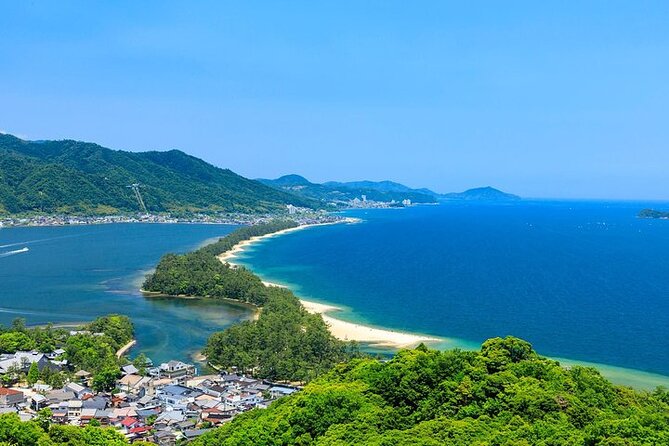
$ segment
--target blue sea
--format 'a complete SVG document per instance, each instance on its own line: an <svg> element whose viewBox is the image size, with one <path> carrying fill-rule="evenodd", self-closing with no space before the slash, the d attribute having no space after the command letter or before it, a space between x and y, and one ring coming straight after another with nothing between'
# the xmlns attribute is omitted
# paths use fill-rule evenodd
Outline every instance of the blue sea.
<svg viewBox="0 0 669 446"><path fill-rule="evenodd" d="M251 316L249 309L231 304L203 299L144 298L138 290L146 273L156 265L161 256L167 252L182 252L194 249L207 240L224 235L234 230L235 226L201 225L116 224L112 225L9 228L0 229L0 323L8 326L15 317L25 318L28 325L90 321L97 316L113 313L129 315L135 325L138 344L132 353L145 352L155 363L173 359L192 361L192 355L201 349L210 334ZM30 248L28 252L4 255L24 247Z"/></svg>
<svg viewBox="0 0 669 446"><path fill-rule="evenodd" d="M669 221L637 219L639 209L657 204L623 202L563 201L526 201L503 204L457 203L399 209L350 211L346 215L363 219L361 224L323 226L288 234L253 246L237 259L268 280L286 284L303 298L335 304L345 309L337 317L351 321L442 337L441 347L477 348L488 337L512 335L528 340L542 355L600 365L613 380L636 385L669 383L669 283Z"/></svg>

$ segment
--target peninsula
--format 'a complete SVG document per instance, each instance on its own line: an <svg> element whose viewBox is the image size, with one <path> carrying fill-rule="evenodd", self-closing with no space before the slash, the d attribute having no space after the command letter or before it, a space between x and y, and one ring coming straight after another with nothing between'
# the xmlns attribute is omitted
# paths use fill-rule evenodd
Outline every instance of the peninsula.
<svg viewBox="0 0 669 446"><path fill-rule="evenodd" d="M228 299L263 307L270 298L272 289L286 289L281 285L265 281L255 274L233 261L243 250L256 243L293 232L318 226L341 223L346 224L358 223L358 220L349 218L331 218L299 223L288 220L282 220L241 228L213 243L205 246L196 251L182 255L167 254L161 260L154 273L148 276L142 288L147 295L169 295L179 297L203 297ZM378 328L341 320L331 315L342 309L331 305L299 299L300 306L308 312L322 317L332 335L339 340L367 343L371 345L394 348L408 348L422 343L439 342L438 338Z"/></svg>
<svg viewBox="0 0 669 446"><path fill-rule="evenodd" d="M374 327L350 322L333 317L333 313L339 312L343 309L332 305L301 299L299 300L302 305L309 313L320 314L331 332L335 337L343 341L354 341L382 347L398 348L409 348L422 343L439 342L439 338ZM247 248L256 243L292 232L306 229L324 224L303 225L286 229L241 241L225 252L218 256L220 261L233 266L239 267L233 260ZM359 222L359 220L349 218L335 222L351 224ZM284 288L284 286L272 282L262 281L267 286Z"/></svg>

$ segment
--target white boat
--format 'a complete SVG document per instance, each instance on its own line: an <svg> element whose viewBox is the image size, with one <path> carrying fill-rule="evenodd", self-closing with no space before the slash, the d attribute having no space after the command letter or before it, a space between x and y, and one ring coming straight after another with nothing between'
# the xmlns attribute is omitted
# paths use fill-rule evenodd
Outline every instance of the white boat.
<svg viewBox="0 0 669 446"><path fill-rule="evenodd" d="M24 253L29 251L29 247L25 247L20 249L6 252L2 253L0 253L0 257L5 257L17 254Z"/></svg>

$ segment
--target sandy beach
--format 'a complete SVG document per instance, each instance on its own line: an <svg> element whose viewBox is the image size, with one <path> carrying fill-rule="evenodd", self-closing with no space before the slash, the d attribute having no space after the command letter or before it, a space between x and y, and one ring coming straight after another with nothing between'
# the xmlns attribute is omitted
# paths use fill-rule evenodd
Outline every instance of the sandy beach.
<svg viewBox="0 0 669 446"><path fill-rule="evenodd" d="M395 348L406 348L413 347L421 343L438 342L442 340L437 338L379 328L353 323L332 317L331 314L342 310L339 307L300 299L301 303L308 312L321 315L328 326L332 335L341 340L363 342L375 346ZM234 258L251 245L260 241L316 226L320 226L324 224L316 224L312 225L304 225L249 239L239 243L230 250L217 257L222 261L234 265ZM274 286L283 287L283 285L262 281L267 286ZM342 220L342 223L358 223L355 219ZM336 224L340 222L338 222L325 224Z"/></svg>
<svg viewBox="0 0 669 446"><path fill-rule="evenodd" d="M338 307L310 301L300 300L305 309L312 313L320 314L328 325L331 333L337 338L346 341L352 341L365 342L377 346L396 348L406 348L413 347L421 343L439 342L440 339L408 333L378 328L354 323L338 319L333 317L328 314L333 312L342 311Z"/></svg>

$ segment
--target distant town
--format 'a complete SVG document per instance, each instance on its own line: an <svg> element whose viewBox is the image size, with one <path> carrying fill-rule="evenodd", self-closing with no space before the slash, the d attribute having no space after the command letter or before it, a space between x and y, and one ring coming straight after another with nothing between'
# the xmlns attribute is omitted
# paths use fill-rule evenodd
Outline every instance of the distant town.
<svg viewBox="0 0 669 446"><path fill-rule="evenodd" d="M336 222L344 218L331 214L324 210L317 211L307 208L295 206L288 204L284 213L249 214L237 213L196 213L178 216L168 213L142 213L115 215L84 215L46 214L0 217L0 227L88 225L101 224L134 223L172 224L209 224L248 225L264 223L280 217L288 217L300 224L310 224ZM363 195L346 202L346 209L407 207L413 204L408 198L400 202L392 200L388 202L369 200Z"/></svg>

